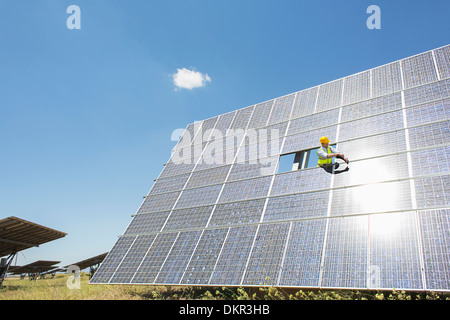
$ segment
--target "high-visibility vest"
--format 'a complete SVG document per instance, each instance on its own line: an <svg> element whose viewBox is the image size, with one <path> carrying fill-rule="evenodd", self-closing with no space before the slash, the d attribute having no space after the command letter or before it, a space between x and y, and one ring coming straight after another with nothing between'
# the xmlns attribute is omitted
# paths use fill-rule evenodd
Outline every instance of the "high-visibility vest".
<svg viewBox="0 0 450 320"><path fill-rule="evenodd" d="M318 150L316 151L319 159L318 162L318 166L321 166L325 164L331 164L332 162L332 158L321 158L321 156L319 154ZM331 150L330 147L327 147L327 154L331 154ZM325 151L322 146L319 148Z"/></svg>

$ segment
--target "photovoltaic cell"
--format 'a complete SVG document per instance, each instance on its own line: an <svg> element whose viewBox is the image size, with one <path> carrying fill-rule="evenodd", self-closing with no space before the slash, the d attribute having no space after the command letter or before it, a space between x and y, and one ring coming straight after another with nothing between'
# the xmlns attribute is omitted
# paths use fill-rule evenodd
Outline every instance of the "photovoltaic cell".
<svg viewBox="0 0 450 320"><path fill-rule="evenodd" d="M175 162L169 161L164 167L162 172L161 173L159 178L164 178L176 175L179 175L191 172L195 166L195 162L193 158L189 157L186 156L185 161L183 160Z"/></svg>
<svg viewBox="0 0 450 320"><path fill-rule="evenodd" d="M250 120L249 122L248 129L252 129L266 126L266 122L267 123L273 106L274 100L271 100L266 102L258 104L255 107Z"/></svg>
<svg viewBox="0 0 450 320"><path fill-rule="evenodd" d="M411 149L416 149L426 147L431 147L443 145L446 143L450 132L449 124L449 120L444 120L443 122L439 122L409 129L409 137Z"/></svg>
<svg viewBox="0 0 450 320"><path fill-rule="evenodd" d="M221 204L217 205L212 216L209 226L220 226L239 225L249 223L254 223L259 222L265 205L266 199L258 199L260 200L245 201Z"/></svg>
<svg viewBox="0 0 450 320"><path fill-rule="evenodd" d="M280 139L263 140L258 143L246 145L242 145L239 149L236 158L236 163L241 163L249 161L251 163L258 163L257 159L258 160L265 159L259 162L262 163L269 163L266 159L267 157L271 157L275 155L279 155L280 153L283 141L283 138L278 138Z"/></svg>
<svg viewBox="0 0 450 320"><path fill-rule="evenodd" d="M177 148L180 146L190 145L192 142L199 129L200 129L201 123L196 122L198 123L193 123L188 125L180 138L180 139L176 147Z"/></svg>
<svg viewBox="0 0 450 320"><path fill-rule="evenodd" d="M416 189L416 193L417 205L419 209L433 208L440 207L446 207L450 205L450 175L443 175L441 176L436 176L421 178L414 179Z"/></svg>
<svg viewBox="0 0 450 320"><path fill-rule="evenodd" d="M181 282L183 284L208 284L211 275L226 237L228 229L213 229L204 231L204 232L196 248L191 259Z"/></svg>
<svg viewBox="0 0 450 320"><path fill-rule="evenodd" d="M327 136L331 142L336 141L337 129L337 125L314 130L307 131L297 134L291 135L286 137L282 151L282 153L286 153L295 152L301 150L305 150L317 147L319 147L318 139L322 136Z"/></svg>
<svg viewBox="0 0 450 320"><path fill-rule="evenodd" d="M323 273L321 283L321 287L334 287L332 288L342 287L365 288L367 284L367 265L368 217L366 216L338 218L328 220L328 231L324 256Z"/></svg>
<svg viewBox="0 0 450 320"><path fill-rule="evenodd" d="M432 122L441 121L446 119L450 121L450 100L447 99L434 102L416 106L406 109L407 121L409 127L415 126Z"/></svg>
<svg viewBox="0 0 450 320"><path fill-rule="evenodd" d="M142 213L162 211L171 210L175 204L180 194L180 191L176 191L178 192L165 193L147 196L137 213L139 214Z"/></svg>
<svg viewBox="0 0 450 320"><path fill-rule="evenodd" d="M295 94L290 95L275 99L274 105L272 109L271 115L269 119L268 125L269 125L289 120L295 97Z"/></svg>
<svg viewBox="0 0 450 320"><path fill-rule="evenodd" d="M173 176L166 178L162 178L157 180L149 193L149 195L151 195L161 193L165 193L173 191L177 191L182 189L186 183L190 175L189 172L188 174L176 175L178 176Z"/></svg>
<svg viewBox="0 0 450 320"><path fill-rule="evenodd" d="M213 206L205 206L201 207L189 208L185 209L173 210L170 214L166 223L163 230L166 231L170 230L173 231L186 229L193 228L201 228L206 226L208 220L211 213L213 209Z"/></svg>
<svg viewBox="0 0 450 320"><path fill-rule="evenodd" d="M366 71L344 78L343 106L344 105L355 103L360 101L365 100L370 98L371 91L370 84L371 86L370 75L370 71Z"/></svg>
<svg viewBox="0 0 450 320"><path fill-rule="evenodd" d="M199 143L201 143L209 140L209 137L216 124L218 120L218 117L214 117L203 121L200 126L196 134L194 138L193 136L192 144Z"/></svg>
<svg viewBox="0 0 450 320"><path fill-rule="evenodd" d="M413 152L411 154L412 159L414 159L413 172L413 176L421 176L437 174L450 174L450 146L447 146L438 148L429 149Z"/></svg>
<svg viewBox="0 0 450 320"><path fill-rule="evenodd" d="M450 80L447 79L442 81L436 82L406 90L404 92L405 100L405 104L407 107L434 101L447 98L450 96Z"/></svg>
<svg viewBox="0 0 450 320"><path fill-rule="evenodd" d="M179 284L197 243L201 235L202 231L191 231L187 232L180 232L165 261L155 280L156 283L171 284Z"/></svg>
<svg viewBox="0 0 450 320"><path fill-rule="evenodd" d="M133 219L124 234L126 235L131 234L137 235L138 234L143 234L160 231L171 211L164 211L160 212L156 212L134 215Z"/></svg>
<svg viewBox="0 0 450 320"><path fill-rule="evenodd" d="M341 122L346 122L366 117L373 116L379 114L386 113L390 111L400 110L402 108L401 93L396 93L377 98L349 105L342 108Z"/></svg>
<svg viewBox="0 0 450 320"><path fill-rule="evenodd" d="M419 246L417 235L416 217L414 212L369 215L370 265L368 269L372 271L370 275L372 278L368 287L373 289L380 288L417 288L423 288L420 269Z"/></svg>
<svg viewBox="0 0 450 320"><path fill-rule="evenodd" d="M338 150L346 155L351 155L352 162L358 160L395 153L407 151L406 139L404 130L391 132L362 138L357 138L354 140L346 142L346 141L339 143L337 147ZM360 147L365 146L367 147Z"/></svg>
<svg viewBox="0 0 450 320"><path fill-rule="evenodd" d="M161 233L156 236L156 238L147 252L140 265L136 270L131 283L153 283L160 270L178 235L178 233Z"/></svg>
<svg viewBox="0 0 450 320"><path fill-rule="evenodd" d="M405 180L401 181L387 182L353 186L354 187L347 186L333 190L331 206L331 216L337 216L350 215L368 213L409 210L413 208L411 197L411 192L410 181Z"/></svg>
<svg viewBox="0 0 450 320"><path fill-rule="evenodd" d="M320 267L324 239L325 233L326 219L320 220L310 220L294 222L292 224L283 265L280 281L278 285L283 286L295 286L318 287L319 283Z"/></svg>
<svg viewBox="0 0 450 320"><path fill-rule="evenodd" d="M398 130L403 128L403 117L401 111L395 111L370 117L350 122L345 123L341 125L340 134L340 140L352 139L370 134L376 134L394 130Z"/></svg>
<svg viewBox="0 0 450 320"><path fill-rule="evenodd" d="M216 130L222 134L222 136L225 136L228 129L229 129L234 118L236 113L236 111L234 111L229 113L221 115L218 120L214 128Z"/></svg>
<svg viewBox="0 0 450 320"><path fill-rule="evenodd" d="M328 200L330 191L315 192L311 192L278 197L273 197L269 198L266 210L264 217L264 221L276 221L291 220L309 218L325 217L327 214Z"/></svg>
<svg viewBox="0 0 450 320"><path fill-rule="evenodd" d="M240 129L245 130L252 115L254 107L253 106L243 109L239 110L236 114L232 123L230 127L230 129L235 129L233 130Z"/></svg>
<svg viewBox="0 0 450 320"><path fill-rule="evenodd" d="M254 245L242 284L269 284L276 285L281 268L282 258L289 230L289 223L261 225L257 234Z"/></svg>
<svg viewBox="0 0 450 320"><path fill-rule="evenodd" d="M389 181L394 176L398 179L404 179L409 177L407 154L399 154L390 156L375 158L359 161L352 162L351 166L352 174L350 175L341 174L336 176L334 182L334 187L339 187L366 184L378 182Z"/></svg>
<svg viewBox="0 0 450 320"><path fill-rule="evenodd" d="M268 177L257 178L249 180L239 181L226 183L223 189L223 191L218 202L220 203L234 201L244 200L256 198L266 197L269 189L270 183L272 176L266 176Z"/></svg>
<svg viewBox="0 0 450 320"><path fill-rule="evenodd" d="M200 187L208 185L213 184L223 183L225 180L232 165L225 165L223 166L218 166L218 167L206 170L194 171L189 179L188 184L187 182L186 188L193 188Z"/></svg>
<svg viewBox="0 0 450 320"><path fill-rule="evenodd" d="M318 86L313 88L309 89L298 92L297 93L294 105L293 107L291 119L297 118L303 116L308 115L313 113L316 102L318 91Z"/></svg>
<svg viewBox="0 0 450 320"><path fill-rule="evenodd" d="M288 134L290 135L302 132L306 132L311 130L311 128L318 128L330 126L332 124L337 124L339 116L339 108L325 112L311 115L291 120L291 124L290 125Z"/></svg>
<svg viewBox="0 0 450 320"><path fill-rule="evenodd" d="M230 228L225 242L211 277L210 284L222 284L239 285L245 270L247 260L251 250L253 241L257 230L257 226L253 225L247 226Z"/></svg>
<svg viewBox="0 0 450 320"><path fill-rule="evenodd" d="M439 71L440 77L442 79L449 78L450 76L450 67L449 69L450 61L450 46L447 46L440 48L433 51L436 61L437 67Z"/></svg>
<svg viewBox="0 0 450 320"><path fill-rule="evenodd" d="M389 94L402 90L402 85L400 64L399 62L395 62L373 69L372 70L372 97L377 97L383 95Z"/></svg>
<svg viewBox="0 0 450 320"><path fill-rule="evenodd" d="M402 60L402 66L405 89L425 84L437 80L436 70L434 66L433 58L431 52L427 52L422 54L421 54Z"/></svg>
<svg viewBox="0 0 450 320"><path fill-rule="evenodd" d="M147 251L154 239L156 235L143 235L137 237L127 252L119 266L115 271L113 276L111 280L114 283L130 283L133 277L136 270L139 266Z"/></svg>
<svg viewBox="0 0 450 320"><path fill-rule="evenodd" d="M450 236L450 209L444 209L442 210L428 210L419 212L419 217L423 251L427 289L432 290L450 290L450 246L449 242Z"/></svg>
<svg viewBox="0 0 450 320"><path fill-rule="evenodd" d="M219 195L222 185L213 185L210 186L192 189L188 189L183 191L175 207L177 209L191 207L201 206L215 203Z"/></svg>
<svg viewBox="0 0 450 320"><path fill-rule="evenodd" d="M342 92L342 84L344 80L340 79L335 81L324 84L319 86L319 90L318 97L316 105L315 112L318 112L327 110L341 106Z"/></svg>
<svg viewBox="0 0 450 320"><path fill-rule="evenodd" d="M104 260L101 265L101 269L96 272L91 280L91 283L108 283L129 249L133 243L136 237L132 236L133 237L120 237L115 244Z"/></svg>
<svg viewBox="0 0 450 320"><path fill-rule="evenodd" d="M327 174L320 168L315 168L308 170L300 170L276 175L275 178L270 195L273 196L296 193L305 192L310 192L310 191L326 189L330 188L331 175Z"/></svg>
<svg viewBox="0 0 450 320"><path fill-rule="evenodd" d="M251 161L247 159L237 163L233 164L231 171L228 177L227 182L231 181L258 177L267 175L274 174L276 166L278 160L278 156L272 156L274 157L269 157L257 159Z"/></svg>

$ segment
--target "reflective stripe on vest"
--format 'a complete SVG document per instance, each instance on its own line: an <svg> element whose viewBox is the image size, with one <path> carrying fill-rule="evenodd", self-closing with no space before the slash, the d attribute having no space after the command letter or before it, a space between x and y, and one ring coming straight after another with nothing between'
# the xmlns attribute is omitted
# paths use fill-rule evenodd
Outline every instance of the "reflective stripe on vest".
<svg viewBox="0 0 450 320"><path fill-rule="evenodd" d="M319 159L318 162L318 166L321 166L325 164L331 164L332 162L332 158L326 158L322 159L318 152L319 150L316 151ZM327 154L331 154L331 150L329 146L327 149ZM320 147L320 149L321 149L325 152L326 151L322 148L324 147Z"/></svg>

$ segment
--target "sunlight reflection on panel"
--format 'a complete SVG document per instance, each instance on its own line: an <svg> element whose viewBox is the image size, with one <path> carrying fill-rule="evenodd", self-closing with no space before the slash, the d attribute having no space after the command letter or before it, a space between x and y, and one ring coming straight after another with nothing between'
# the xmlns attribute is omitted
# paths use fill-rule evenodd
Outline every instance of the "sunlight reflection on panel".
<svg viewBox="0 0 450 320"><path fill-rule="evenodd" d="M362 212L376 212L389 211L393 209L398 193L394 185L385 183L380 183L378 184L372 184L352 189L353 197L353 201L357 202Z"/></svg>
<svg viewBox="0 0 450 320"><path fill-rule="evenodd" d="M391 211L398 195L398 191L392 183L374 183L351 189L353 201L357 203L357 207L361 208L363 212L370 212ZM351 169L358 169L350 175L350 185L353 185L361 183L371 183L375 181L380 181L380 179L389 180L393 173L384 165L382 159L374 159L370 162L370 166L359 165Z"/></svg>
<svg viewBox="0 0 450 320"><path fill-rule="evenodd" d="M400 212L385 214L379 214L369 215L370 267L372 271L367 285L371 288L422 288L423 286L420 271L419 244L417 234L416 216L414 211Z"/></svg>
<svg viewBox="0 0 450 320"><path fill-rule="evenodd" d="M349 173L340 174L336 176L334 186L336 187L366 184L376 182L391 181L395 177L396 179L407 178L408 174L407 158L405 154L399 154L401 155L396 155L354 162L349 165L350 169ZM345 168L345 163L342 167Z"/></svg>
<svg viewBox="0 0 450 320"><path fill-rule="evenodd" d="M391 238L397 234L400 230L402 226L405 222L405 218L404 214L395 213L391 214L384 214L370 215L369 222L371 235L380 237L383 239Z"/></svg>

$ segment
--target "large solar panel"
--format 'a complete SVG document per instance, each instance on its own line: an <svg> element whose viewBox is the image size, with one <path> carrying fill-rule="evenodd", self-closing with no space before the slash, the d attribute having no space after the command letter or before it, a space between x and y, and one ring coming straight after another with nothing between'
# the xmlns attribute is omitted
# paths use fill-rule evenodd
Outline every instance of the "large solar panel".
<svg viewBox="0 0 450 320"><path fill-rule="evenodd" d="M258 286L263 284L291 287L380 289L450 290L450 145L448 141L450 113L450 45L439 48L310 88L189 125L145 200L92 279L91 283ZM338 149L350 157L350 171L340 175L330 175L320 168L314 167L277 172L280 156L316 148L322 135L328 136Z"/></svg>

